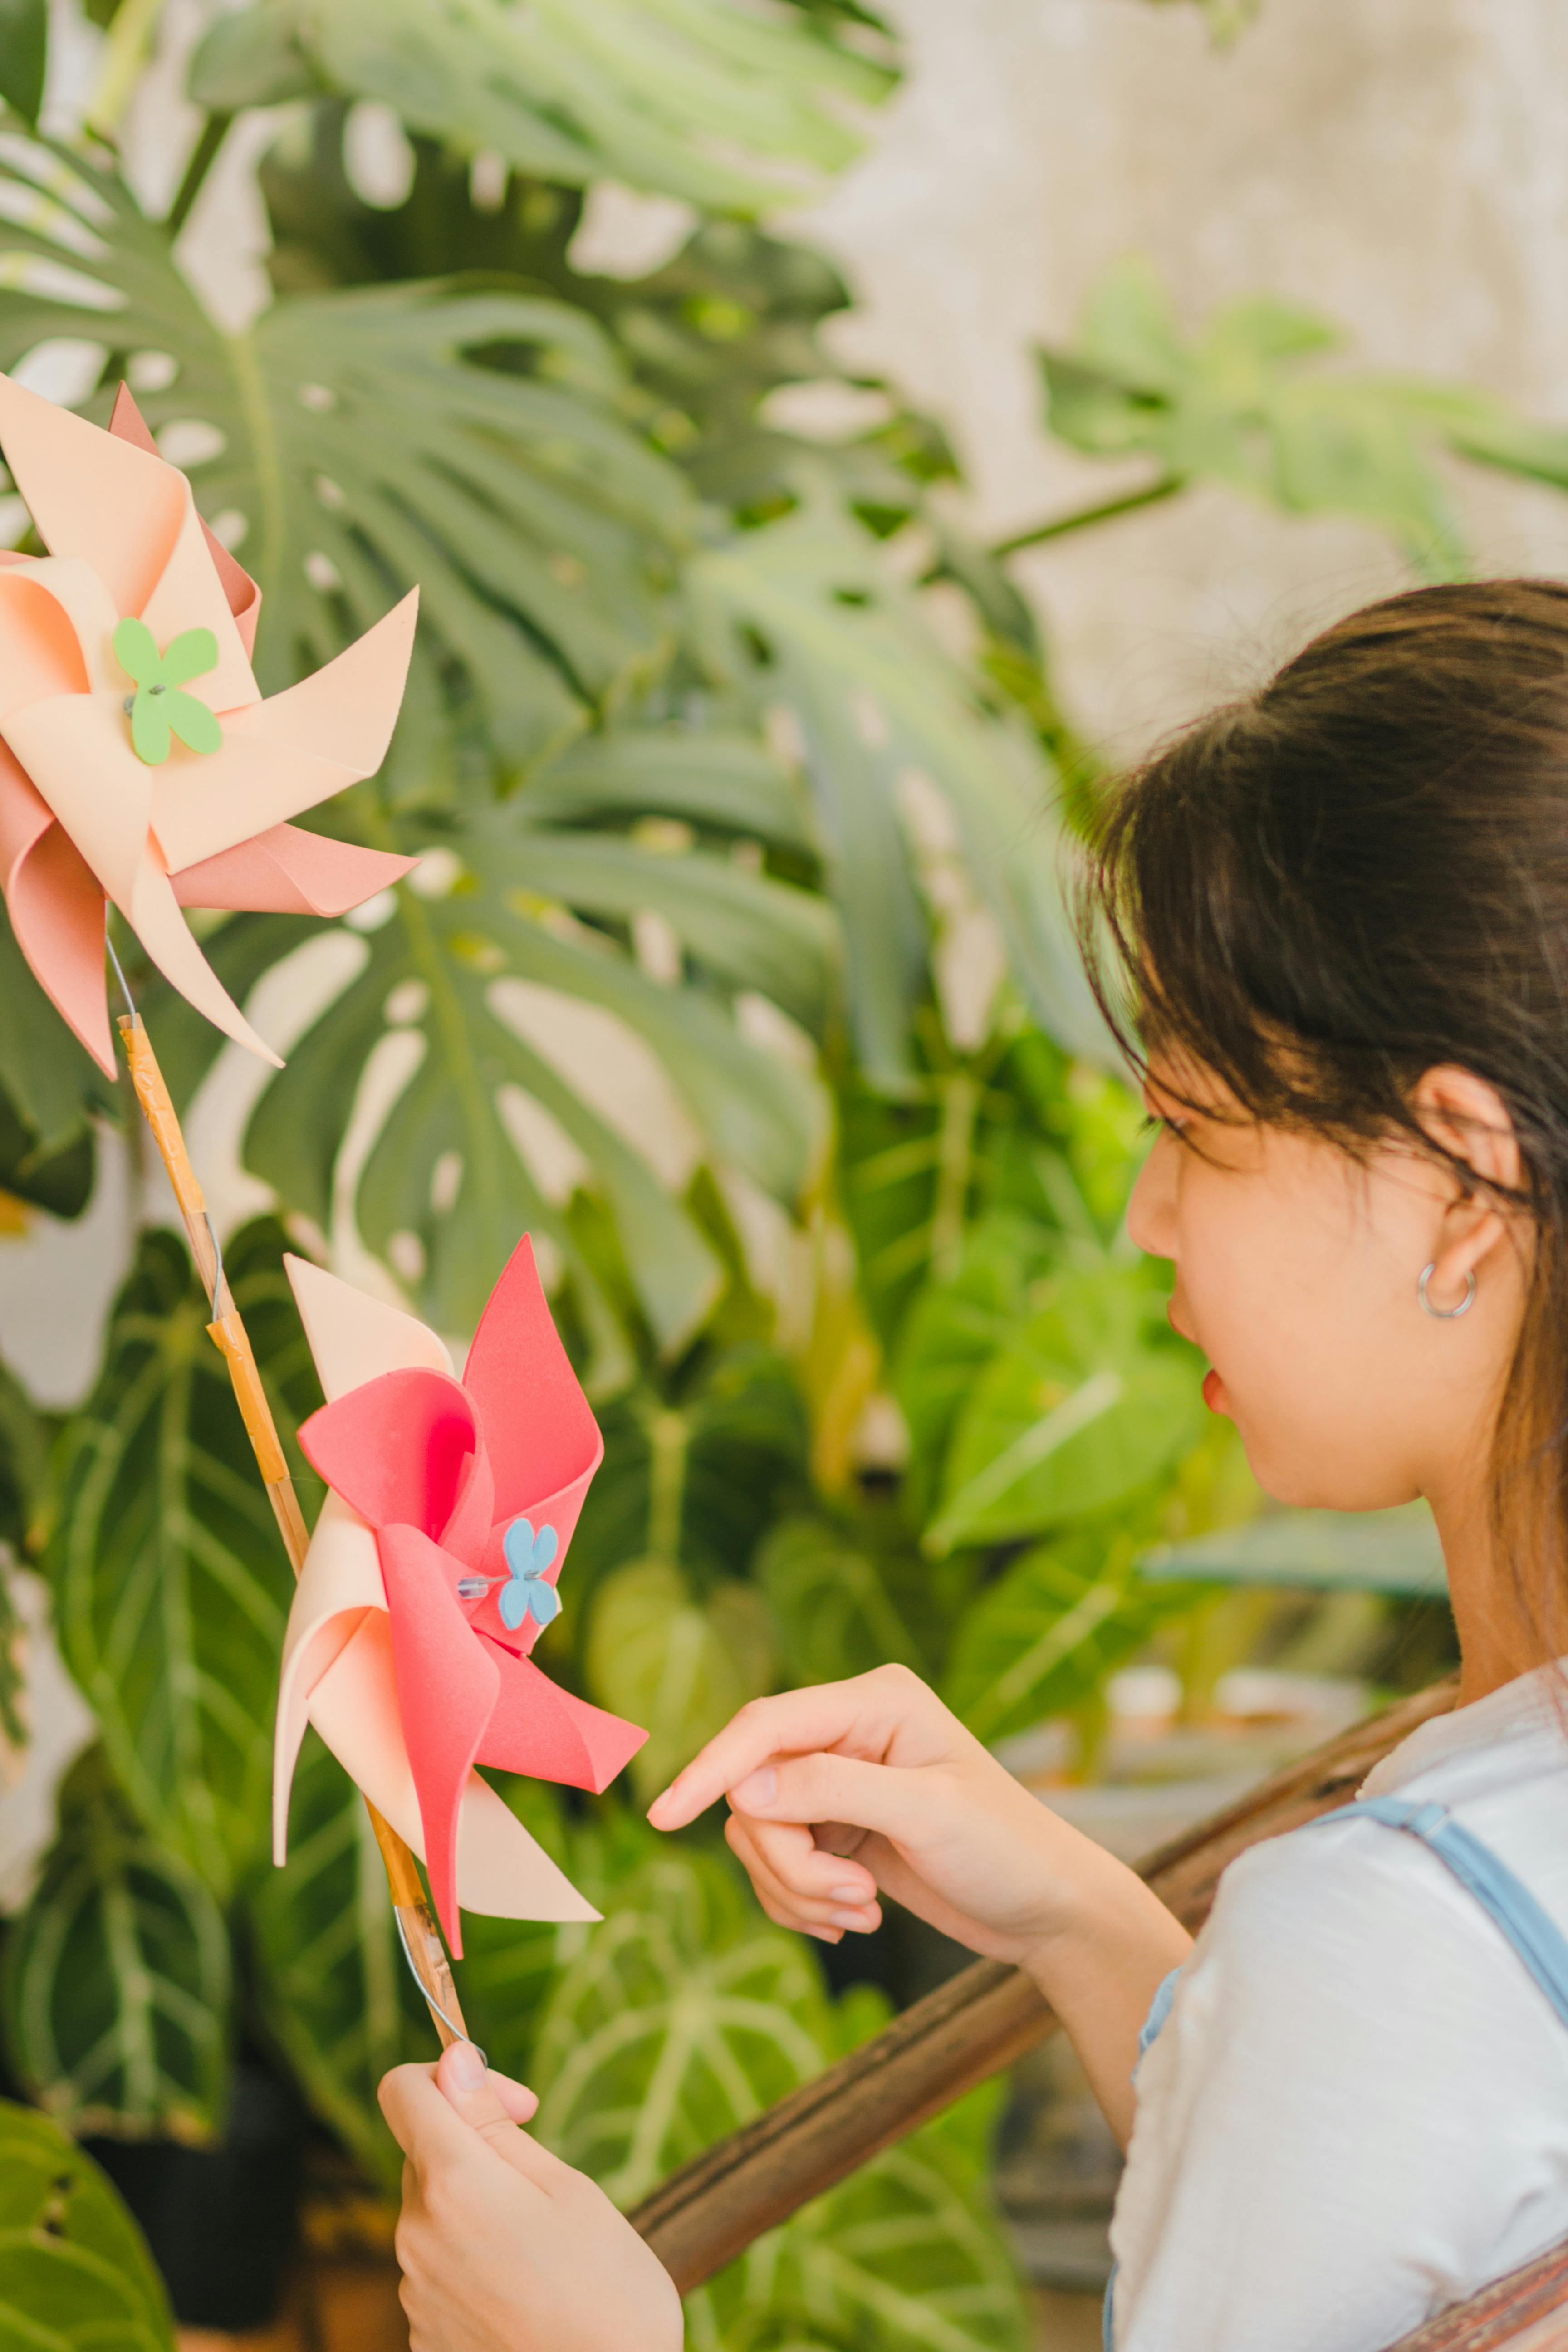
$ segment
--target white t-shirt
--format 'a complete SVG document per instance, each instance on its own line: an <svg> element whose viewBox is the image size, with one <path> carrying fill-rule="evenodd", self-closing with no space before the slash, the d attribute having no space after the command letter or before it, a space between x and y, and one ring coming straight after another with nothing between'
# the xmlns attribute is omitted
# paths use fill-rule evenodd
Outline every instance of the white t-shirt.
<svg viewBox="0 0 1568 2352"><path fill-rule="evenodd" d="M1179 1983L1168 2021L1139 2067L1136 2121L1111 2231L1116 2352L1373 2352L1568 2235L1568 2031L1492 1918L1416 1837L1362 1818L1268 1840L1233 1862ZM1547 1667L1420 1728L1372 1770L1360 1793L1443 1803L1519 1877L1557 1926L1568 1935L1568 1734L1552 1701Z"/></svg>

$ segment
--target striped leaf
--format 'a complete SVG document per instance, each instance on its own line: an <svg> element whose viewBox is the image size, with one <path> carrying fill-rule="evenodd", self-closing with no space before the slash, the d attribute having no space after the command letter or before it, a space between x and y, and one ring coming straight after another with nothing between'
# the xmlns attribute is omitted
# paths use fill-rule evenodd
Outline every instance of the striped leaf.
<svg viewBox="0 0 1568 2352"><path fill-rule="evenodd" d="M437 2054L428 2015L401 1954L384 1869L364 1805L353 1783L312 1731L308 1733L293 1784L289 1861L283 1869L263 1868L242 1899L254 1960L254 1987L260 2017L318 2116L336 2132L370 2175L395 2190L402 2160L375 2104L375 2086L388 2067Z"/></svg>
<svg viewBox="0 0 1568 2352"><path fill-rule="evenodd" d="M90 1400L68 1425L60 1463L58 1513L46 1556L67 1663L97 1714L112 1773L147 1831L192 1866L221 1901L266 1850L275 1679L293 1580L234 1401L223 1360L205 1332L208 1310L181 1241L157 1231L144 1236L110 1318L103 1369ZM249 1328L279 1424L287 1433L320 1394L280 1265L281 1228L264 1221L236 1237L227 1255L232 1288Z"/></svg>
<svg viewBox="0 0 1568 2352"><path fill-rule="evenodd" d="M173 2325L164 2290L135 2224L99 2168L49 2119L29 2109L0 2102L0 2345L24 2352L174 2352Z"/></svg>
<svg viewBox="0 0 1568 2352"><path fill-rule="evenodd" d="M7 1937L1 1991L8 2060L29 2094L71 2133L204 2141L219 2126L226 2086L231 1995L228 1937L223 1915L199 1878L128 1819L108 1780L100 1749L81 1759L61 1791L61 1832L32 1898Z"/></svg>
<svg viewBox="0 0 1568 2352"><path fill-rule="evenodd" d="M604 1921L560 1978L539 2034L531 2081L542 2095L539 2134L624 2205L636 2201L662 2176L821 2071L845 2046L845 2020L831 2008L808 1946L765 1924L720 1858L666 1847L621 1881ZM687 2303L688 2343L699 2352L1023 2352L1029 2336L1021 2294L960 2120L925 2131L768 2236Z"/></svg>

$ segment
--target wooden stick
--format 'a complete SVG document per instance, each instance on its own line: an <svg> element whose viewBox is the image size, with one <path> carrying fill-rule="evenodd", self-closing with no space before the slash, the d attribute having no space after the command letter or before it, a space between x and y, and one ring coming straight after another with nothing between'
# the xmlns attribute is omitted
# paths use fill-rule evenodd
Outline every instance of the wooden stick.
<svg viewBox="0 0 1568 2352"><path fill-rule="evenodd" d="M247 1333L233 1299L182 1129L147 1032L140 1018L131 1013L117 1019L138 1101L167 1171L193 1255L214 1312L207 1332L225 1357L240 1412L295 1575L302 1570L310 1538ZM443 2047L458 2038L468 2039L447 1957L411 1849L366 1798L365 1803L384 1861L401 1935Z"/></svg>
<svg viewBox="0 0 1568 2352"><path fill-rule="evenodd" d="M1444 2313L1402 2339L1388 2352L1562 2352L1568 2344L1568 2246L1559 2246L1482 2290L1477 2296Z"/></svg>
<svg viewBox="0 0 1568 2352"><path fill-rule="evenodd" d="M768 2230L1047 2036L1058 2022L1039 1990L1020 1970L983 1961L968 1967L842 2061L670 2177L629 2216L685 2293L698 2286ZM1371 1768L1421 1723L1452 1707L1458 1683L1448 1679L1352 1728L1146 1860L1140 1873L1194 1932L1207 1916L1221 1872L1241 1851L1348 1801Z"/></svg>

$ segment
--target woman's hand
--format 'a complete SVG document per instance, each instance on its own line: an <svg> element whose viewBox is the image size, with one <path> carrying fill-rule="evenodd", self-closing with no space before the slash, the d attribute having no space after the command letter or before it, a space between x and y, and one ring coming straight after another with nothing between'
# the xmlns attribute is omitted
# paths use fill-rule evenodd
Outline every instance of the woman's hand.
<svg viewBox="0 0 1568 2352"><path fill-rule="evenodd" d="M650 1822L663 1831L682 1827L723 1794L731 1807L727 1841L746 1867L763 1908L778 1923L836 1943L846 1930L868 1931L879 1924L879 1890L978 1953L1026 1966L1054 1938L1079 1924L1091 1888L1122 1867L1042 1806L1008 1774L913 1673L891 1664L848 1681L752 1702L701 1751L650 1808Z"/></svg>
<svg viewBox="0 0 1568 2352"><path fill-rule="evenodd" d="M379 2089L382 2109L405 2156L403 2206L395 2241L412 2352L680 2352L685 2332L679 2296L668 2273L600 2189L519 2129L538 2108L532 2093L486 2068L472 2044L458 2042L446 2050L438 2066L405 2064L385 2075Z"/></svg>
<svg viewBox="0 0 1568 2352"><path fill-rule="evenodd" d="M1131 2127L1137 2037L1158 1984L1191 1948L1188 1935L1133 1872L1031 1797L908 1669L889 1665L852 1680L752 1702L691 1762L649 1810L654 1827L678 1830L725 1794L732 1811L725 1832L771 1918L828 1941L879 1925L879 1891L978 1953L1026 1968L1058 2011L1112 2126L1124 2140Z"/></svg>

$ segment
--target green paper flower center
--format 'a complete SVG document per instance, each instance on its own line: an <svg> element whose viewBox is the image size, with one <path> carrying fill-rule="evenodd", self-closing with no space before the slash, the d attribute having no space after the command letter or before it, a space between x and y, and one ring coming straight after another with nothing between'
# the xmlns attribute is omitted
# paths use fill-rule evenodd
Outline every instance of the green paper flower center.
<svg viewBox="0 0 1568 2352"><path fill-rule="evenodd" d="M212 631L201 627L179 633L161 652L146 623L130 616L117 624L112 641L116 658L137 688L125 701L133 751L145 764L159 765L168 759L174 738L196 753L208 754L219 749L224 737L220 722L205 701L184 689L189 681L207 674L217 665L217 642Z"/></svg>

